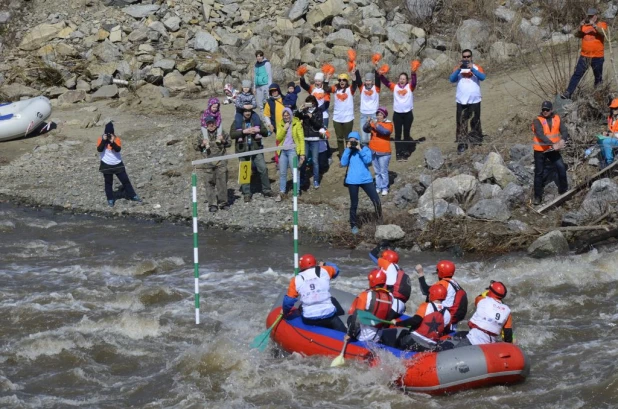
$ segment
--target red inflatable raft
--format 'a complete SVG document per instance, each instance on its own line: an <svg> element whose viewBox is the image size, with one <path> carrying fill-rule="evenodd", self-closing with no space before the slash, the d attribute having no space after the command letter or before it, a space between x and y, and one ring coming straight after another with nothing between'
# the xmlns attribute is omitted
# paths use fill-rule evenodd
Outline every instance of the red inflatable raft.
<svg viewBox="0 0 618 409"><path fill-rule="evenodd" d="M447 351L418 353L400 350L379 344L360 342L349 342L345 352L345 359L365 360L373 356L372 351L378 348L389 352L405 361L406 373L395 382L406 391L439 394L486 386L515 384L525 380L529 373L529 360L521 349L516 345L501 342L492 344L462 347ZM271 339L284 350L291 353L295 352L308 356L317 355L331 357L339 355L343 346L344 333L325 328L305 325L297 312L286 320L281 320L271 332ZM281 307L277 306L271 311L266 320L266 326L270 327L274 323L281 311ZM331 289L331 293L345 306L347 299L352 297L350 294Z"/></svg>

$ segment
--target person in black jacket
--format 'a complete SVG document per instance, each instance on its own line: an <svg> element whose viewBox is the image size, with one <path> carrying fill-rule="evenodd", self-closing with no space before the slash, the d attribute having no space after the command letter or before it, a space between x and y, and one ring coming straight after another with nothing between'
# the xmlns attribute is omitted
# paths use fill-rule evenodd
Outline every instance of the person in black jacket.
<svg viewBox="0 0 618 409"><path fill-rule="evenodd" d="M297 113L297 116L302 120L305 139L305 151L308 160L311 159L313 167L314 188L317 189L320 185L320 173L319 150L320 141L326 140L326 129L323 124L323 119L322 112L318 105L316 97L312 95L309 95ZM301 186L308 185L309 178L306 174L306 170L307 166L301 166Z"/></svg>
<svg viewBox="0 0 618 409"><path fill-rule="evenodd" d="M116 175L122 184L126 195L133 201L142 202L141 198L137 195L133 188L125 169L120 153L122 144L120 139L115 133L113 123L109 122L105 126L104 134L97 140L97 150L100 154L101 160L99 170L104 175L105 185L105 191L109 207L115 206L115 199L113 189L113 176Z"/></svg>

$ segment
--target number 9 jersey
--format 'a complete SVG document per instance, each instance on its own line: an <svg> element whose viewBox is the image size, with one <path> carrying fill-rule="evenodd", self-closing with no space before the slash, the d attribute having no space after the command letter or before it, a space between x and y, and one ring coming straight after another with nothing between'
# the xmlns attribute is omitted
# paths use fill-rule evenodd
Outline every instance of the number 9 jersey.
<svg viewBox="0 0 618 409"><path fill-rule="evenodd" d="M468 335L468 338L472 345L487 344L501 341L501 333L503 328L508 329L512 328L511 312L509 307L498 300L490 297L485 297L478 302L475 313L470 319L468 324L471 329Z"/></svg>

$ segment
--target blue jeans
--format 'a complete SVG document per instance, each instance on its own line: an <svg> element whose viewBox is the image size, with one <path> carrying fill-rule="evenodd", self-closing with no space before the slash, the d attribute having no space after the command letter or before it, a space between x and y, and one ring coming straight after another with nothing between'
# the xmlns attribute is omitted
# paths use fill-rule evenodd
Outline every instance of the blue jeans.
<svg viewBox="0 0 618 409"><path fill-rule="evenodd" d="M287 150L282 150L279 155L279 188L281 193L285 193L287 184L287 173L288 165L292 173L294 171L293 162L294 158L297 157L295 149L289 149Z"/></svg>
<svg viewBox="0 0 618 409"><path fill-rule="evenodd" d="M607 165L613 163L614 158L614 154L613 149L618 147L618 139L613 137L609 137L602 140L602 153Z"/></svg>
<svg viewBox="0 0 618 409"><path fill-rule="evenodd" d="M361 114L360 121L360 125L361 131L360 133L361 137L361 141L360 141L362 145L367 145L369 142L371 135L370 133L367 133L363 131L364 126L368 121L370 119L376 120L376 116L375 113L373 114Z"/></svg>
<svg viewBox="0 0 618 409"><path fill-rule="evenodd" d="M391 158L391 154L382 154L380 155L373 152L372 155L373 166L375 171L376 189L381 190L387 190L389 186L389 180L388 171L389 163Z"/></svg>
<svg viewBox="0 0 618 409"><path fill-rule="evenodd" d="M595 87L602 82L602 74L604 61L604 57L590 58L580 56L577 63L575 70L571 78L565 94L569 98L571 97L581 79L589 67L591 67L594 75L594 85Z"/></svg>
<svg viewBox="0 0 618 409"><path fill-rule="evenodd" d="M314 181L319 183L320 179L319 154L320 141L306 141L305 150L306 154L306 158L308 161L311 157L313 168L313 173ZM306 166L301 166L301 183L306 184L308 178L306 174Z"/></svg>

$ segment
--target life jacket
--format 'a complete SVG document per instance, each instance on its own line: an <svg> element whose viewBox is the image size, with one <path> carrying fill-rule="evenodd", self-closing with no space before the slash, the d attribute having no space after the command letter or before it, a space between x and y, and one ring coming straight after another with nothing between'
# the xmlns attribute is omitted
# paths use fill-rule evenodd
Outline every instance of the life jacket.
<svg viewBox="0 0 618 409"><path fill-rule="evenodd" d="M424 316L422 321L419 327L414 332L437 343L440 338L444 332L445 324L444 315L447 308L443 306L442 309L438 309L438 308L433 302L429 302L432 306L434 311Z"/></svg>
<svg viewBox="0 0 618 409"><path fill-rule="evenodd" d="M453 305L448 307L450 313L452 317L451 320L451 324L455 324L464 319L467 313L468 301L467 294L460 285L450 279L446 278L446 280L449 284L454 289L455 293Z"/></svg>
<svg viewBox="0 0 618 409"><path fill-rule="evenodd" d="M554 115L552 119L552 126L550 130L546 117L540 116L536 117L540 122L542 126L544 135L554 144L560 141L561 137L560 130L560 118L558 115ZM549 150L552 146L546 144L542 141L534 133L533 141L533 148L535 151L544 152ZM533 133L534 131L534 124L532 127Z"/></svg>
<svg viewBox="0 0 618 409"><path fill-rule="evenodd" d="M393 263L393 264L397 270L397 275L395 284L386 287L390 291L394 297L406 303L409 299L411 295L411 279L398 265Z"/></svg>
<svg viewBox="0 0 618 409"><path fill-rule="evenodd" d="M331 277L327 274L322 274L322 268L316 265L315 269L309 269L305 270L295 277L296 287L302 302L302 315L306 318L317 318L326 316L334 313L336 309L331 300L330 289L330 281Z"/></svg>
<svg viewBox="0 0 618 409"><path fill-rule="evenodd" d="M367 311L374 315L378 318L382 320L387 320L392 317L392 306L393 302L391 298L391 295L387 289L381 288L370 290L373 294L371 301L368 306ZM377 328L381 328L386 325L381 323L375 326Z"/></svg>
<svg viewBox="0 0 618 409"><path fill-rule="evenodd" d="M607 119L608 128L609 132L613 133L617 133L618 131L618 119L614 120L612 116L610 115Z"/></svg>
<svg viewBox="0 0 618 409"><path fill-rule="evenodd" d="M469 327L473 329L478 329L492 338L493 342L497 342L504 326L510 315L510 308L501 302L490 297L485 297L484 299L480 300L473 315L468 322Z"/></svg>

